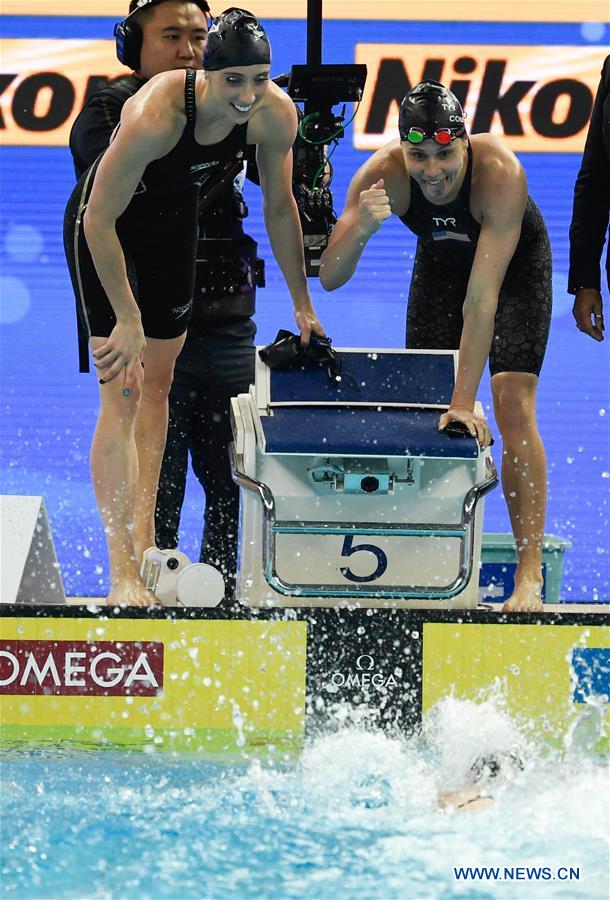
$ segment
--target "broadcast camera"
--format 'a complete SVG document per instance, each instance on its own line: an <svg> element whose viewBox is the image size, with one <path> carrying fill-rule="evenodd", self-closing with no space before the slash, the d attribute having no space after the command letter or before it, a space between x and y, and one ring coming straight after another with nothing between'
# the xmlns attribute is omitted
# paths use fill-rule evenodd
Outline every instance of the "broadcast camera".
<svg viewBox="0 0 610 900"><path fill-rule="evenodd" d="M293 65L289 75L285 76L288 93L295 103L303 102L304 107L300 116L293 162L293 192L297 203L303 233L306 269L307 276L318 276L321 256L327 245L329 236L336 219L330 187L332 176L331 156L340 138L344 136L345 102L361 102L366 78L366 66L361 64L331 65ZM334 115L333 106L340 103L344 104L340 115Z"/></svg>
<svg viewBox="0 0 610 900"><path fill-rule="evenodd" d="M294 65L290 73L273 78L278 86L285 88L295 104L303 104L303 110L298 105L299 122L296 140L293 149L293 192L297 205L303 234L306 274L310 277L318 277L321 257L336 219L330 187L332 180L332 167L330 159L344 132L346 102L361 102L368 70L364 64L321 64L321 0L308 0L308 39L307 64ZM264 262L257 258L255 244L236 256L234 246L225 251L211 235L200 238L197 262L198 282L204 285L207 302L213 315L227 293L232 296L232 309L239 300L242 315L252 315L254 311L254 286L264 286ZM201 190L200 207L206 207L242 170L239 162L231 161L222 175ZM333 106L342 103L344 108L337 116L333 111ZM241 218L248 214L245 208Z"/></svg>

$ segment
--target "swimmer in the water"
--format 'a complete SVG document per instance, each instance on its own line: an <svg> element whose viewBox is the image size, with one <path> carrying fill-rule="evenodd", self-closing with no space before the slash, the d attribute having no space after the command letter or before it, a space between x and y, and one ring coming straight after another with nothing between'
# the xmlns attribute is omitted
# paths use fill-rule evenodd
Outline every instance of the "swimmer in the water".
<svg viewBox="0 0 610 900"><path fill-rule="evenodd" d="M541 611L541 561L546 505L546 459L536 420L536 393L549 330L551 310L551 253L548 233L541 213L528 195L525 174L517 157L492 134L466 135L464 113L457 97L440 83L427 80L410 90L400 104L399 137L377 151L353 177L344 209L321 260L320 279L329 291L344 285L354 273L367 242L393 213L419 237L409 296L406 337L407 348L459 350L459 366L451 405L438 424L442 430L452 421L462 422L484 447L492 441L487 421L474 413L474 402L487 358L489 362L495 417L503 439L502 482L516 544L518 561L513 592L504 605L504 611Z"/></svg>
<svg viewBox="0 0 610 900"><path fill-rule="evenodd" d="M454 809L458 811L473 812L482 810L492 805L497 788L503 786L525 769L521 754L516 750L484 754L477 757L468 770L463 787L453 790L439 790L439 808L444 809Z"/></svg>

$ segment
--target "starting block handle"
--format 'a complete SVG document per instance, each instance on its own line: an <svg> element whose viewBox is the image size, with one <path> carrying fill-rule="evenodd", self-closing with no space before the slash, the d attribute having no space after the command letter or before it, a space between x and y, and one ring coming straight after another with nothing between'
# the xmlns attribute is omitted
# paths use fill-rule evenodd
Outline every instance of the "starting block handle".
<svg viewBox="0 0 610 900"><path fill-rule="evenodd" d="M264 521L262 549L264 574L269 585L280 594L304 597L336 597L340 595L355 597L390 599L448 599L460 593L469 581L472 573L474 549L474 516L477 502L496 486L499 480L497 470L491 456L486 457L486 477L470 489L464 498L460 524L438 523L433 524L387 523L382 527L373 523L325 522L276 521L276 506L273 494L269 486L245 474L241 455L236 453L234 444L230 443L229 452L232 477L237 484L258 494L262 502ZM390 589L367 589L359 585L295 584L287 582L276 573L276 534L325 534L334 535L448 537L458 538L460 542L459 573L452 583L442 588L420 585L400 585Z"/></svg>

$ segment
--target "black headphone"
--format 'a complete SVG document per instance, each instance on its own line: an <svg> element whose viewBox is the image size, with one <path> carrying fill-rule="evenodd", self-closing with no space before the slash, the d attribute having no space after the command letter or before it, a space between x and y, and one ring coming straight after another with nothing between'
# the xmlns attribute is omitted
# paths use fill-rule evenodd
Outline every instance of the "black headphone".
<svg viewBox="0 0 610 900"><path fill-rule="evenodd" d="M124 65L136 72L140 66L140 54L143 37L142 29L133 18L141 11L167 1L165 0L138 0L138 4L123 21L115 24L114 31L116 42L116 52L118 60ZM210 10L206 0L191 0L206 16L206 20L210 15Z"/></svg>

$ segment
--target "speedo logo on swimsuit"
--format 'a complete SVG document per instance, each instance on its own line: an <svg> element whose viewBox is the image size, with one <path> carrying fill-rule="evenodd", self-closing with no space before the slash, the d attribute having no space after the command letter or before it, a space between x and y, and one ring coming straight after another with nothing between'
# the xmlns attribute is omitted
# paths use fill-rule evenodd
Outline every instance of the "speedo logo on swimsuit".
<svg viewBox="0 0 610 900"><path fill-rule="evenodd" d="M194 172L206 169L215 166L219 166L219 161L209 161L207 162L199 163L191 166L189 171Z"/></svg>
<svg viewBox="0 0 610 900"><path fill-rule="evenodd" d="M185 305L173 308L171 311L175 318L179 318L189 312L191 306L190 302Z"/></svg>

